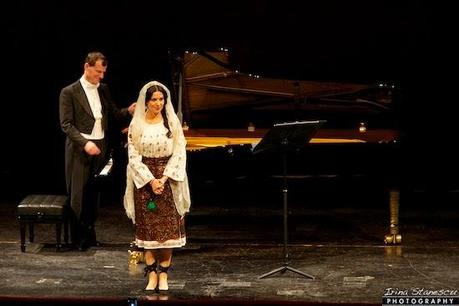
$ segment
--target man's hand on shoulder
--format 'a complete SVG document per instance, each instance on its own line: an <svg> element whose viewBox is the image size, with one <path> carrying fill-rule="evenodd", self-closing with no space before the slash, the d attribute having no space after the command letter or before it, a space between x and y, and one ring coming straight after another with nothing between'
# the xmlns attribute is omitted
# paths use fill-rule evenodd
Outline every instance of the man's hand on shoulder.
<svg viewBox="0 0 459 306"><path fill-rule="evenodd" d="M136 102L132 103L128 108L128 112L132 115L133 115L135 110L136 104Z"/></svg>

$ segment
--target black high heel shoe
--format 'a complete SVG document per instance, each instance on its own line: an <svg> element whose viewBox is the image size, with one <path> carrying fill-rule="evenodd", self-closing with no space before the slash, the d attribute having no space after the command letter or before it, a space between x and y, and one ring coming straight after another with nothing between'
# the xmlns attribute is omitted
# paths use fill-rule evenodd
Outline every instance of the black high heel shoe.
<svg viewBox="0 0 459 306"><path fill-rule="evenodd" d="M157 272L157 266L156 262L150 265L146 265L144 269L145 275L144 273L144 277L150 276L148 275L152 272L158 273ZM144 289L147 290L154 290L156 291L159 282L158 275L157 276L157 283L155 287L153 288L148 288L148 284L147 287Z"/></svg>
<svg viewBox="0 0 459 306"><path fill-rule="evenodd" d="M159 274L164 273L167 275L168 271L170 267L170 266L165 267L160 265L158 265L159 272L158 275L158 290L161 291L168 291L169 288L168 287L167 278L166 281L166 285L161 287L160 284L160 279Z"/></svg>

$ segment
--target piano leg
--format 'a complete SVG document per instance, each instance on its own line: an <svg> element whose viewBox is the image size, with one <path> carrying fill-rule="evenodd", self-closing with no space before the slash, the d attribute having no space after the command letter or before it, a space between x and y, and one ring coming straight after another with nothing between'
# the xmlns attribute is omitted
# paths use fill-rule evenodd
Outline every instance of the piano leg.
<svg viewBox="0 0 459 306"><path fill-rule="evenodd" d="M390 199L390 203L389 201L390 209L390 233L385 236L384 240L385 244L400 244L402 240L402 236L399 233L399 213L400 195L400 191L397 189L393 189L389 191Z"/></svg>

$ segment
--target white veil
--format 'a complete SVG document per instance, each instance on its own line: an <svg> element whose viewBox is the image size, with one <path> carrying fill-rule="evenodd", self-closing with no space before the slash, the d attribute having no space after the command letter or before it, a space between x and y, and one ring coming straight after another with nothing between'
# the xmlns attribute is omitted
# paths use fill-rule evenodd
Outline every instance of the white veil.
<svg viewBox="0 0 459 306"><path fill-rule="evenodd" d="M151 87L156 85L163 88L167 94L166 104L165 102L166 115L169 122L170 129L176 128L181 126L180 122L175 112L171 101L171 97L169 89L161 83L156 81L152 81L144 85L139 93L133 118L131 123L133 142L135 147L137 145L142 132L147 124L145 120L146 106L145 98L147 90Z"/></svg>

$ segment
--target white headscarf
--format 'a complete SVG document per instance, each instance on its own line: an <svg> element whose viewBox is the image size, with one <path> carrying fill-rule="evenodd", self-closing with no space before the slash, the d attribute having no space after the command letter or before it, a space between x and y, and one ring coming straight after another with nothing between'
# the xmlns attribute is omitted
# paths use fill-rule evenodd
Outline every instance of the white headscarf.
<svg viewBox="0 0 459 306"><path fill-rule="evenodd" d="M169 89L161 83L156 81L152 81L144 85L139 93L133 118L131 123L133 142L136 147L139 142L139 139L143 130L144 130L147 124L145 120L146 108L146 103L145 98L147 90L151 87L156 85L163 88L167 94L166 105L165 103L166 114L169 124L172 133L173 133L172 129L176 127L181 127L180 122L175 112L171 101L171 97Z"/></svg>

